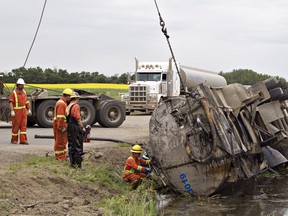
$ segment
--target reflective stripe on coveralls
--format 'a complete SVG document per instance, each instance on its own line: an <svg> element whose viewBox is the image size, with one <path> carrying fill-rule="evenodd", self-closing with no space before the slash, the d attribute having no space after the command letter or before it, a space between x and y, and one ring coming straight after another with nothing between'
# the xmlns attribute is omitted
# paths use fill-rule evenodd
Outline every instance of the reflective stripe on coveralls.
<svg viewBox="0 0 288 216"><path fill-rule="evenodd" d="M14 93L15 101L15 106L13 107L14 111L16 109L22 109L26 108L26 104L30 102L28 101L26 101L25 106L19 106L17 93L15 89L13 92ZM26 94L26 93L23 89L22 91Z"/></svg>
<svg viewBox="0 0 288 216"><path fill-rule="evenodd" d="M15 89L10 96L9 103L12 102L13 104L13 109L15 112L15 116L11 117L12 123L12 131L11 142L18 142L18 132L20 129L20 143L23 143L27 142L26 130L27 122L27 109L30 109L30 104L27 97L26 91L23 88L22 91Z"/></svg>
<svg viewBox="0 0 288 216"><path fill-rule="evenodd" d="M58 119L59 118L63 118L65 123L66 121L66 115L56 115L55 117L54 115L54 120ZM57 106L57 103L64 103L67 107L67 104L62 100L58 100L56 104ZM56 107L55 106L55 108L56 108Z"/></svg>
<svg viewBox="0 0 288 216"><path fill-rule="evenodd" d="M67 129L66 116L65 110L66 110L67 105L62 96L56 103L54 111L53 131L54 135L54 141L55 139L54 148L55 158L64 160L66 159L66 155L67 149L66 151L67 137L67 133L68 132L63 129Z"/></svg>
<svg viewBox="0 0 288 216"><path fill-rule="evenodd" d="M136 181L142 177L139 174L138 176L138 171L141 171L141 166L139 165L135 166L137 167L131 168L133 167L128 165L129 162L130 164L133 160L133 163L137 164L133 157L131 155L126 161L124 169L122 173L122 178L129 182L133 182ZM128 168L130 167L130 169Z"/></svg>
<svg viewBox="0 0 288 216"><path fill-rule="evenodd" d="M67 152L66 148L65 150L59 151L54 151L55 155L59 155L63 154Z"/></svg>
<svg viewBox="0 0 288 216"><path fill-rule="evenodd" d="M66 116L64 115L56 115L58 116L54 117L54 121L55 120L59 118L63 118L65 123L66 121Z"/></svg>
<svg viewBox="0 0 288 216"><path fill-rule="evenodd" d="M151 162L150 160L146 160L139 158L135 158L132 156L130 156L126 161L124 169L122 173L122 178L129 182L132 182L146 177L146 174L143 172L147 169L144 167L140 165L142 164L150 164Z"/></svg>

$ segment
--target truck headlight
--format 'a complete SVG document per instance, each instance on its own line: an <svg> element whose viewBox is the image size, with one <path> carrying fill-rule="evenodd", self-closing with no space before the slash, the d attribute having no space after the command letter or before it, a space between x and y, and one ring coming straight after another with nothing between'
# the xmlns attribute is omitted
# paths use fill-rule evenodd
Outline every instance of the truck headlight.
<svg viewBox="0 0 288 216"><path fill-rule="evenodd" d="M127 94L120 93L121 102L122 101L128 101L129 99L129 95Z"/></svg>
<svg viewBox="0 0 288 216"><path fill-rule="evenodd" d="M149 101L152 102L157 102L157 94L150 94L149 97Z"/></svg>

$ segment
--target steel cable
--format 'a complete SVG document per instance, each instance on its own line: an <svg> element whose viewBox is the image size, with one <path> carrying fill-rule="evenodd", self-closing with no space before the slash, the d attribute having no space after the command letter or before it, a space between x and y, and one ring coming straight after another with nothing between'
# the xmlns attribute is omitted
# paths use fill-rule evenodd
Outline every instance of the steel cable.
<svg viewBox="0 0 288 216"><path fill-rule="evenodd" d="M23 67L25 67L31 52L33 46L35 41L38 34L38 33L42 20L46 6L47 0L45 0L41 14L40 18L35 34L31 45L29 49L28 53L24 62Z"/></svg>

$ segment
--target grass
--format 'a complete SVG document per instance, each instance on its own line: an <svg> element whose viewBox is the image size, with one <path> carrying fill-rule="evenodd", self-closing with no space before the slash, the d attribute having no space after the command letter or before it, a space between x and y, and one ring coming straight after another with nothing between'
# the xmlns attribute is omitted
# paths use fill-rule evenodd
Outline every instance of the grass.
<svg viewBox="0 0 288 216"><path fill-rule="evenodd" d="M118 146L121 147L131 147L131 144L125 143L119 143Z"/></svg>
<svg viewBox="0 0 288 216"><path fill-rule="evenodd" d="M1 213L7 215L9 215L10 211L10 209L11 208L7 207L7 205L0 200L0 205Z"/></svg>
<svg viewBox="0 0 288 216"><path fill-rule="evenodd" d="M74 172L72 177L75 181L80 182L94 186L93 185L93 183L97 183L101 187L103 187L111 189L122 193L129 189L127 185L127 184L120 179L115 176L113 172L109 171L109 167L108 169L105 164L101 164L96 167L92 164L85 164L85 170L78 173L76 169L75 171L77 172Z"/></svg>
<svg viewBox="0 0 288 216"><path fill-rule="evenodd" d="M154 198L155 192L153 188L153 181L146 181L135 190L131 190L128 184L124 181L116 174L118 171L114 168L108 167L108 162L102 161L92 162L94 161L85 160L83 165L85 168L84 170L72 169L69 165L68 161L58 161L51 157L44 157L33 155L28 157L21 162L9 165L9 170L13 173L17 174L17 172L25 170L25 174L29 170L32 174L40 176L43 171L48 172L51 177L55 176L64 181L71 181L85 185L96 190L106 191L107 195L100 204L104 209L106 215L123 215L127 216L131 215L148 216L152 216L157 215L156 202ZM99 203L94 203L91 199L91 203L99 206ZM0 201L0 207L2 207L1 200Z"/></svg>
<svg viewBox="0 0 288 216"><path fill-rule="evenodd" d="M149 183L148 185L144 183L134 191L130 191L127 193L112 197L103 201L103 207L107 210L105 215L119 215L132 216L136 215L143 216L152 216L157 215L157 211L155 199L154 197L155 193L153 188L151 186L149 189Z"/></svg>
<svg viewBox="0 0 288 216"><path fill-rule="evenodd" d="M16 172L21 169L30 168L35 168L33 169L41 168L50 167L57 164L57 161L54 159L50 157L42 157L35 155L31 155L25 159L20 163L11 164L9 168L11 172Z"/></svg>

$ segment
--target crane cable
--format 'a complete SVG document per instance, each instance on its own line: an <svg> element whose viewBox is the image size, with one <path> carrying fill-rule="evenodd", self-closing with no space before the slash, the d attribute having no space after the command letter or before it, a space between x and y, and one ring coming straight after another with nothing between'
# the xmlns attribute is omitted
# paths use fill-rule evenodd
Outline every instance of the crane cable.
<svg viewBox="0 0 288 216"><path fill-rule="evenodd" d="M169 40L169 36L167 32L167 28L165 27L165 23L162 17L158 6L156 0L154 0L155 4L158 14L160 22L160 26L163 28L161 29L166 38L172 57L177 73L179 77L179 79L184 91L185 92L185 89L184 83L181 77L178 65L177 64L175 56L173 51L172 48L171 44ZM190 112L193 117L192 108L190 104L188 99L188 95L185 93L185 96L189 109Z"/></svg>
<svg viewBox="0 0 288 216"><path fill-rule="evenodd" d="M171 44L169 40L169 36L167 32L167 28L165 27L165 23L162 17L158 6L156 0L154 0L157 10L160 21L160 26L163 28L161 29L166 38L175 66L176 70L180 80L180 82L184 90L185 96L190 113L193 118L193 110L190 103L189 102L188 96L185 91L185 88L184 83L180 75L179 69L177 64L176 61L175 55L174 55ZM214 135L213 131L214 129L213 124L211 121L211 114L208 107L209 107L208 101L205 101L205 98L200 98L202 106L203 106L209 122L210 122L209 125L211 129L212 134ZM213 144L213 145L210 152L206 158L197 158L192 155L194 160L203 163L210 159L211 158L213 153L215 150L216 146L215 137L212 138ZM193 125L192 120L188 114L188 118L191 120L189 122L192 128ZM195 96L192 96L194 95L190 93L188 94L195 98ZM202 150L202 145L201 148Z"/></svg>
<svg viewBox="0 0 288 216"><path fill-rule="evenodd" d="M159 8L157 4L156 0L154 0L155 5L157 10L160 21L160 26L163 28L161 29L166 38L168 44L172 57L172 58L174 62L177 73L179 76L180 82L184 90L184 84L182 78L181 78L178 66L176 62L176 59L169 40L169 36L167 32L167 28L165 27L165 23L161 16Z"/></svg>
<svg viewBox="0 0 288 216"><path fill-rule="evenodd" d="M41 14L39 22L34 36L32 43L30 47L24 63L23 67L25 67L29 57L31 51L37 36L42 20L46 6L47 0L45 0L43 8Z"/></svg>

